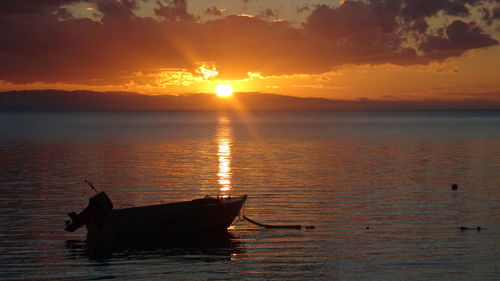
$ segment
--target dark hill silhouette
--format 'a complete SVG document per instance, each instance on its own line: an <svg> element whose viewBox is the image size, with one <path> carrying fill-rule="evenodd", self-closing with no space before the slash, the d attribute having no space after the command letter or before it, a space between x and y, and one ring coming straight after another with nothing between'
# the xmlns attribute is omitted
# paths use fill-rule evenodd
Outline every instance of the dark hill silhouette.
<svg viewBox="0 0 500 281"><path fill-rule="evenodd" d="M210 94L164 95L146 95L130 92L109 92L44 90L25 90L23 91L12 91L0 93L0 110L219 110L223 109L250 110L416 110L439 109L500 109L500 102L483 99L466 99L453 101L439 100L424 100L420 101L402 100L371 100L367 99L349 100L333 100L322 98L302 98L282 95L259 93L236 93L233 98L222 99Z"/></svg>

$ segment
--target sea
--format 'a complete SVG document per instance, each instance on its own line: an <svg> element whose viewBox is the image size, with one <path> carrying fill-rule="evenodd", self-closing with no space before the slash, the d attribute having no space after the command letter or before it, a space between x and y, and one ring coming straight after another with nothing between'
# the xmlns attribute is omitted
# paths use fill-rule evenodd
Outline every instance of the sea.
<svg viewBox="0 0 500 281"><path fill-rule="evenodd" d="M89 112L46 111L0 111L0 280L407 280L500 280L500 111L287 111L265 112L142 111ZM313 229L267 229L236 219L230 229L230 237L207 243L178 243L174 241L139 241L114 244L101 255L94 255L88 246L85 228L72 233L63 231L68 212L82 210L95 193L85 182L89 179L97 189L107 193L116 208L190 200L208 195L236 196L249 195L241 214L263 224L315 226ZM457 183L457 191L450 187Z"/></svg>

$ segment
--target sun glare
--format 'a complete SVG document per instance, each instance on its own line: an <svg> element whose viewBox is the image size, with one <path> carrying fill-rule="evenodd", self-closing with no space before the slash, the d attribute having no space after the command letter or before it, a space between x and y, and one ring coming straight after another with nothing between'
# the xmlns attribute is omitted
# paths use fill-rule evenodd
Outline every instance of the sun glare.
<svg viewBox="0 0 500 281"><path fill-rule="evenodd" d="M232 96L233 92L233 88L228 84L220 84L215 88L215 92L218 97L228 97Z"/></svg>

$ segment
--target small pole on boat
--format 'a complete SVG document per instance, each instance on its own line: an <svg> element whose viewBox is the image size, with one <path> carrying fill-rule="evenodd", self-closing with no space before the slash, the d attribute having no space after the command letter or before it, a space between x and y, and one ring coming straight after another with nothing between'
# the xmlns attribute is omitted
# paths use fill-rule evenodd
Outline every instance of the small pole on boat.
<svg viewBox="0 0 500 281"><path fill-rule="evenodd" d="M85 183L89 185L97 194L99 193L97 189L95 188L91 182L92 181L86 180L85 179Z"/></svg>

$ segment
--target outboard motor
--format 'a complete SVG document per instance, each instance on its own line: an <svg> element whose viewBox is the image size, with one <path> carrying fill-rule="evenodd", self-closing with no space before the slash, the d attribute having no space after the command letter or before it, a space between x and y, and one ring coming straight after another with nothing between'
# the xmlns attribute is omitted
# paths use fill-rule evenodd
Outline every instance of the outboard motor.
<svg viewBox="0 0 500 281"><path fill-rule="evenodd" d="M99 192L98 194L90 198L89 199L89 203L87 207L83 211L78 214L76 212L72 212L67 215L72 219L67 221L66 222L65 231L73 232L91 220L99 220L104 217L111 214L113 207L111 200L108 197L105 192Z"/></svg>

